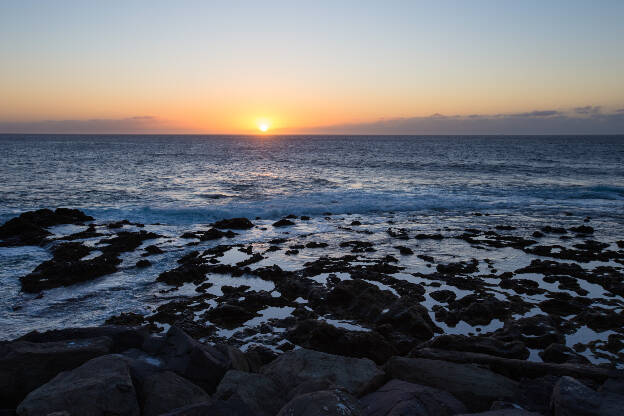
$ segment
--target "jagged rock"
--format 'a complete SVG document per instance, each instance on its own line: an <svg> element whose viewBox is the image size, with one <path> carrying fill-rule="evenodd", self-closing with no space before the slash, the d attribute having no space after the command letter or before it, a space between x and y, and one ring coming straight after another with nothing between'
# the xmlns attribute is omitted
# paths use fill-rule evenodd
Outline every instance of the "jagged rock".
<svg viewBox="0 0 624 416"><path fill-rule="evenodd" d="M458 416L543 416L539 413L532 412L522 409L517 409L512 408L508 409L504 409L494 410L478 413L462 414L455 415Z"/></svg>
<svg viewBox="0 0 624 416"><path fill-rule="evenodd" d="M491 403L497 400L506 400L515 398L519 394L518 384L510 379L479 366L467 364L459 364L445 361L415 358L392 357L385 366L386 373L391 377L414 383L445 390L449 392L462 401L471 411L480 411L489 409Z"/></svg>
<svg viewBox="0 0 624 416"><path fill-rule="evenodd" d="M229 370L221 381L213 397L219 399L227 399L235 395L241 399L253 412L259 416L274 416L281 408L286 401L282 398L282 393L272 379L262 374L245 372L236 370Z"/></svg>
<svg viewBox="0 0 624 416"><path fill-rule="evenodd" d="M293 343L302 347L328 353L361 358L367 358L371 359L380 365L397 353L396 349L378 333L373 331L351 331L331 325L322 321L310 319L301 322L287 332L286 338Z"/></svg>
<svg viewBox="0 0 624 416"><path fill-rule="evenodd" d="M624 396L613 393L599 393L593 390L571 377L563 376L555 386L552 394L551 407L555 416L618 416L624 414Z"/></svg>
<svg viewBox="0 0 624 416"><path fill-rule="evenodd" d="M98 337L94 338L73 339L45 342L31 342L23 340L0 343L0 407L13 408L31 391L49 381L61 371L71 370L91 359L108 353L112 350L113 341L108 337Z"/></svg>
<svg viewBox="0 0 624 416"><path fill-rule="evenodd" d="M26 212L4 223L0 228L0 246L40 245L45 238L51 234L46 228L56 225L67 224L81 224L86 221L90 221L94 219L78 210L63 208L58 208L54 211L47 209L42 209L35 211Z"/></svg>
<svg viewBox="0 0 624 416"><path fill-rule="evenodd" d="M337 386L357 396L365 393L377 387L383 380L384 374L371 360L340 356L304 349L301 349L285 353L261 369L261 373L273 379L280 388L289 391L303 383L318 380L328 379Z"/></svg>
<svg viewBox="0 0 624 416"><path fill-rule="evenodd" d="M139 416L140 412L139 406L127 363L118 355L106 355L91 360L73 370L60 373L49 382L31 392L17 408L17 415L22 416L41 416L60 411L66 411L74 415L106 416L111 414L127 416Z"/></svg>
<svg viewBox="0 0 624 416"><path fill-rule="evenodd" d="M165 371L161 372L155 372L147 376L141 382L140 394L143 412L141 416L157 416L172 410L189 405L204 402L210 400L209 396L204 390L187 380L170 371Z"/></svg>
<svg viewBox="0 0 624 416"><path fill-rule="evenodd" d="M277 416L359 416L361 412L359 404L355 398L348 393L338 389L333 390L327 390L314 392L301 395L294 398L283 407L279 412Z"/></svg>
<svg viewBox="0 0 624 416"><path fill-rule="evenodd" d="M422 416L448 416L467 411L465 406L451 394L445 391L399 380L391 380L378 390L361 398L362 416L386 416L399 415Z"/></svg>

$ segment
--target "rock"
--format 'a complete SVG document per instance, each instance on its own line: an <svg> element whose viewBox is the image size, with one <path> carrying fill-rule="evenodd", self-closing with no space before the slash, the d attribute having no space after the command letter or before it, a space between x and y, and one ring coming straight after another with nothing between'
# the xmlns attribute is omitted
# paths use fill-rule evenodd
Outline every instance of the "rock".
<svg viewBox="0 0 624 416"><path fill-rule="evenodd" d="M340 356L304 349L300 349L285 353L261 369L261 373L273 379L282 390L288 391L305 382L327 379L336 385L357 396L361 395L373 389L383 382L384 374L371 360Z"/></svg>
<svg viewBox="0 0 624 416"><path fill-rule="evenodd" d="M295 223L287 219L284 218L279 220L278 221L273 223L273 227L283 227L295 225Z"/></svg>
<svg viewBox="0 0 624 416"><path fill-rule="evenodd" d="M430 296L435 300L439 302L449 303L450 302L454 301L456 298L456 293L450 290L438 290L440 291L436 291L430 292Z"/></svg>
<svg viewBox="0 0 624 416"><path fill-rule="evenodd" d="M107 337L112 340L111 352L117 353L134 348L141 348L145 344L153 344L156 340L151 336L146 328L108 325L107 326L76 328L70 328L58 330L53 330L41 333L36 331L31 332L18 339L20 340L37 343L63 341L72 342L78 340L84 341L85 339L102 337Z"/></svg>
<svg viewBox="0 0 624 416"><path fill-rule="evenodd" d="M614 416L624 414L624 396L613 393L599 393L593 390L571 377L564 376L556 384L552 394L551 403L551 407L555 416Z"/></svg>
<svg viewBox="0 0 624 416"><path fill-rule="evenodd" d="M557 343L553 343L544 350L539 352L539 356L541 357L544 362L563 363L570 362L568 363L590 364L589 360L583 356L575 352L570 348L562 344Z"/></svg>
<svg viewBox="0 0 624 416"><path fill-rule="evenodd" d="M438 349L422 348L411 351L413 356L435 360L447 361L457 363L467 363L483 365L488 367L497 373L504 375L515 380L526 378L534 379L538 377L547 375L566 376L566 375L590 380L601 383L610 378L620 379L624 377L624 373L620 370L615 370L601 367L568 363L560 364L537 362L523 360L502 358L485 354L466 352L449 351Z"/></svg>
<svg viewBox="0 0 624 416"><path fill-rule="evenodd" d="M213 400L183 407L162 415L163 416L256 416L239 398L234 397L226 401L220 400Z"/></svg>
<svg viewBox="0 0 624 416"><path fill-rule="evenodd" d="M299 346L323 352L360 358L368 358L381 365L392 356L397 354L396 349L378 333L373 331L351 331L331 325L322 321L310 319L301 322L287 332L286 338L293 343Z"/></svg>
<svg viewBox="0 0 624 416"><path fill-rule="evenodd" d="M391 380L378 390L361 398L362 416L386 416L399 415L422 416L448 416L467 411L465 406L448 392L399 380Z"/></svg>
<svg viewBox="0 0 624 416"><path fill-rule="evenodd" d="M392 357L385 366L386 373L391 377L444 390L449 392L459 399L472 411L481 411L489 409L491 403L497 400L503 400L514 399L519 394L518 385L515 381L476 365L466 364L459 364L445 361L415 358Z"/></svg>
<svg viewBox="0 0 624 416"><path fill-rule="evenodd" d="M403 255L410 255L414 254L413 250L411 248L404 246L395 246L394 248L398 250L399 250L400 254Z"/></svg>
<svg viewBox="0 0 624 416"><path fill-rule="evenodd" d="M117 265L122 262L114 256L104 254L92 259L84 260L60 260L54 259L43 262L38 266L28 275L20 277L22 288L25 292L34 293L47 289L75 284L81 282L91 280L104 275L114 273L117 269Z"/></svg>
<svg viewBox="0 0 624 416"><path fill-rule="evenodd" d="M281 397L282 393L273 380L263 374L251 373L235 370L229 370L221 381L213 397L219 399L227 399L235 395L241 399L253 412L259 416L272 416L277 414L286 401Z"/></svg>
<svg viewBox="0 0 624 416"><path fill-rule="evenodd" d="M144 256L155 255L164 253L164 251L157 246L155 245L150 245L144 248L145 252L143 255Z"/></svg>
<svg viewBox="0 0 624 416"><path fill-rule="evenodd" d="M180 329L173 325L167 333L165 338L164 343L154 355L164 361L166 369L173 371L204 389L208 393L214 392L219 383L231 364L229 357L223 352L212 346L199 343L190 337Z"/></svg>
<svg viewBox="0 0 624 416"><path fill-rule="evenodd" d="M137 261L136 266L138 268L145 268L151 266L152 263L149 261L144 259L140 259L142 260Z"/></svg>
<svg viewBox="0 0 624 416"><path fill-rule="evenodd" d="M55 378L30 393L18 407L16 412L20 416L41 416L60 411L66 411L73 415L105 416L110 415L139 416L140 411L128 366L120 356L112 355L106 355L91 360L76 369L58 374Z"/></svg>
<svg viewBox="0 0 624 416"><path fill-rule="evenodd" d="M415 304L407 299L401 298L395 302L383 313L379 315L376 323L379 325L390 325L394 330L399 331L412 337L419 341L424 341L430 339L436 331L442 332L433 322L430 317L426 308L421 305Z"/></svg>
<svg viewBox="0 0 624 416"><path fill-rule="evenodd" d="M279 412L276 416L358 416L362 414L358 403L356 399L348 393L338 389L332 390L319 391L305 394L296 397L286 404Z"/></svg>
<svg viewBox="0 0 624 416"><path fill-rule="evenodd" d="M232 218L230 219L224 219L216 222L211 225L215 228L222 229L234 229L243 230L253 228L254 224L246 218Z"/></svg>
<svg viewBox="0 0 624 416"><path fill-rule="evenodd" d="M170 371L156 372L148 376L141 382L140 395L143 412L142 416L157 416L172 410L192 404L204 402L211 399L204 390L187 380Z"/></svg>
<svg viewBox="0 0 624 416"><path fill-rule="evenodd" d="M22 340L0 343L0 408L13 408L31 391L49 381L61 371L71 370L91 359L111 352L113 341L108 337L99 337L95 338L76 339L46 342L31 342Z"/></svg>
<svg viewBox="0 0 624 416"><path fill-rule="evenodd" d="M81 224L86 221L90 221L94 219L78 210L63 208L59 208L54 211L48 209L26 212L15 218L13 218L0 226L0 240L4 240L0 243L0 246L38 245L42 243L45 238L52 234L45 229L54 225L69 224Z"/></svg>
<svg viewBox="0 0 624 416"><path fill-rule="evenodd" d="M454 351L463 351L487 354L507 358L527 359L529 356L529 351L523 343L518 341L505 342L492 337L479 337L460 335L441 335L416 348L436 348Z"/></svg>
<svg viewBox="0 0 624 416"><path fill-rule="evenodd" d="M138 248L144 241L162 237L162 236L152 232L148 232L141 230L137 232L123 231L118 232L114 237L101 240L100 243L108 244L100 248L105 254L112 255L117 255L124 252L131 252Z"/></svg>

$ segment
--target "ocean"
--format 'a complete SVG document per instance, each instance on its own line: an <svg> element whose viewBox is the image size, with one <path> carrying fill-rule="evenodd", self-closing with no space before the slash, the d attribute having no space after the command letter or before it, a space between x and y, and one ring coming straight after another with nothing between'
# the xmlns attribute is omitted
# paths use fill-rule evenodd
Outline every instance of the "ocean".
<svg viewBox="0 0 624 416"><path fill-rule="evenodd" d="M155 329L165 330L182 315L210 341L227 340L245 349L256 342L275 349L284 343L285 328L300 308L308 308L326 322L347 330L369 331L375 326L367 320L316 307L311 299L286 295L278 282L261 278L254 270L275 265L326 291L357 278L389 297L403 298L406 285L423 291L409 300L424 306L441 334L506 334L510 325L544 315L555 316L562 343L577 348L591 362L623 364L621 352L606 346L610 336L624 338L621 327L594 326L577 307L571 315L554 307L552 298L589 305L620 317L624 308L622 293L598 280L607 270L622 281L622 252L617 243L624 237L624 136L444 136L210 136L0 135L0 224L25 211L60 207L77 208L94 217L99 235L112 236L120 230L107 226L111 222L127 219L123 231L157 233L160 237L143 242L136 251L120 253L116 272L73 285L46 290L40 295L24 292L18 280L52 257L51 250L66 236L86 230L86 225L61 225L48 229L54 234L40 246L0 247L0 334L7 340L31 331L103 324L107 319L130 312L145 316ZM189 280L172 288L156 277L179 266L182 255L223 247L211 261L233 267L250 267L240 276L208 272L209 289ZM588 275L572 284L563 278L526 270L537 259L576 262L561 255L589 240L604 243L604 253L579 264ZM251 318L233 327L219 323L212 311L231 300L231 288L244 285L283 301L254 310ZM207 241L182 236L188 232L203 233L214 220L246 216L255 226L248 230L236 230L236 236ZM507 312L481 317L468 316L461 301L476 292L482 301L510 306ZM311 263L356 253L349 263L353 270L310 272ZM545 231L535 244L552 247L551 252L537 251L509 243L513 238L526 239L547 227L564 227L565 235ZM95 258L107 244L101 237L76 239L93 252L82 260ZM390 264L399 268L367 279L361 272ZM163 306L187 301L188 310L171 315ZM461 263L458 274L448 278L435 273ZM582 225L592 227L592 235L574 234L571 230ZM273 222L291 214L292 226L278 227ZM531 347L529 359L540 361L540 348ZM163 253L151 254L143 251L147 245L157 245ZM143 257L151 261L149 268L135 267ZM444 291L459 302L440 298ZM509 287L509 275L520 283Z"/></svg>

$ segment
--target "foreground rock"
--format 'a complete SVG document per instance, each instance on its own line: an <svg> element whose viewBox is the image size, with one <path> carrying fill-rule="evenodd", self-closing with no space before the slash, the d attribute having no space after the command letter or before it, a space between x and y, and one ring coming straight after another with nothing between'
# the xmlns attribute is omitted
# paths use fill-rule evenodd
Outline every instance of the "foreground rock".
<svg viewBox="0 0 624 416"><path fill-rule="evenodd" d="M399 380L391 380L377 391L363 397L361 401L363 410L362 415L367 416L407 415L414 416L448 416L467 411L465 406L451 394L445 391Z"/></svg>
<svg viewBox="0 0 624 416"><path fill-rule="evenodd" d="M210 400L209 396L204 390L187 380L170 371L156 372L147 376L142 382L140 393L142 400L142 416L157 416L172 410L189 405L205 402Z"/></svg>
<svg viewBox="0 0 624 416"><path fill-rule="evenodd" d="M494 401L501 400L515 400L519 394L519 386L515 381L481 367L470 364L460 364L437 360L414 358L393 357L385 366L386 372L390 377L447 391L462 401L469 410L476 411L487 410Z"/></svg>
<svg viewBox="0 0 624 416"><path fill-rule="evenodd" d="M597 392L593 390L571 377L563 376L555 386L552 396L551 407L555 416L615 416L624 414L624 395L607 392Z"/></svg>
<svg viewBox="0 0 624 416"><path fill-rule="evenodd" d="M17 415L22 416L39 416L48 415L52 413L65 411L72 415L82 415L103 416L110 415L131 416L140 415L140 410L127 363L117 355L107 355L94 359L71 371L61 373L49 382L30 393L17 409Z"/></svg>
<svg viewBox="0 0 624 416"><path fill-rule="evenodd" d="M332 390L318 391L297 396L284 406L276 416L316 416L320 415L327 416L358 416L362 415L359 403L353 396L346 392L338 389Z"/></svg>
<svg viewBox="0 0 624 416"><path fill-rule="evenodd" d="M251 373L235 370L229 370L220 383L214 397L218 399L227 399L233 396L240 398L253 412L259 416L273 416L279 411L285 402L282 397L282 393L273 380L263 374Z"/></svg>
<svg viewBox="0 0 624 416"><path fill-rule="evenodd" d="M280 389L288 392L304 383L319 382L325 380L343 388L348 392L357 396L361 395L372 390L383 382L384 374L371 360L337 356L305 349L300 349L286 353L262 368L261 373L272 379Z"/></svg>
<svg viewBox="0 0 624 416"><path fill-rule="evenodd" d="M50 380L60 372L74 369L91 359L111 352L113 345L112 339L104 336L99 337L45 342L32 342L21 340L14 342L0 344L0 408L14 408L30 392Z"/></svg>

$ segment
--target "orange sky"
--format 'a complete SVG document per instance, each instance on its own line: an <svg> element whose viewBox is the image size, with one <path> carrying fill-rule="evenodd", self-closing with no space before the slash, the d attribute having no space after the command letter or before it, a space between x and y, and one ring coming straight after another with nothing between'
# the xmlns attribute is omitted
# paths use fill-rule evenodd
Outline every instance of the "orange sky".
<svg viewBox="0 0 624 416"><path fill-rule="evenodd" d="M256 133L259 120L264 118L274 132L296 133L310 127L371 122L383 118L422 117L437 113L449 115L499 114L600 105L606 112L624 108L624 50L619 42L624 38L622 2L607 2L589 7L586 3L573 1L541 5L478 1L469 6L464 2L433 6L426 2L358 2L303 4L275 1L260 3L191 2L177 8L166 2L91 2L44 3L27 1L2 4L0 12L0 122L21 123L55 120L123 119L140 116L153 116L155 130L206 133Z"/></svg>

